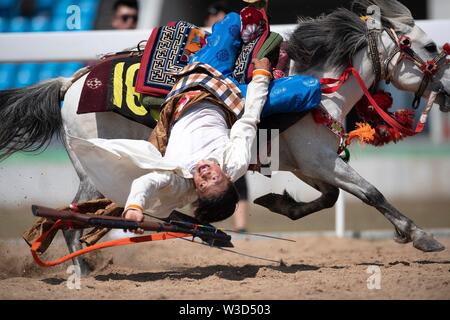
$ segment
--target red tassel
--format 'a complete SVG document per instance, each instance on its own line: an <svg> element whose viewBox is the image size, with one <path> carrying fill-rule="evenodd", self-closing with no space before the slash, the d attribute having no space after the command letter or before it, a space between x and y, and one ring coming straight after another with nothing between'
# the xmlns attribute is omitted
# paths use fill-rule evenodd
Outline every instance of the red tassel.
<svg viewBox="0 0 450 320"><path fill-rule="evenodd" d="M364 121L371 122L376 121L378 122L383 120L378 114L374 108L369 102L365 96L355 106L358 114ZM377 103L383 110L387 112L391 108L393 104L393 100L390 94L387 92L381 90L376 93L372 96Z"/></svg>
<svg viewBox="0 0 450 320"><path fill-rule="evenodd" d="M367 98L363 97L355 107L359 116L365 121L375 128L375 132L373 140L367 142L375 146L382 146L392 142L396 143L404 138L398 129L392 128L384 121L370 104ZM415 111L404 109L392 113L392 117L403 126L412 129L414 122ZM393 104L393 100L391 95L384 91L379 91L373 95L373 96L377 103L385 111L388 113Z"/></svg>

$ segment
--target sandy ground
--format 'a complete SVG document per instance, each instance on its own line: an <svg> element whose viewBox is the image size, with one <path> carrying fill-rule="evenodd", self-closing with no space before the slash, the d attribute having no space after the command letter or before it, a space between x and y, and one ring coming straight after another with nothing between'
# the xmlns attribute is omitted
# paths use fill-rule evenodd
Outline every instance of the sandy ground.
<svg viewBox="0 0 450 320"><path fill-rule="evenodd" d="M323 238L298 238L296 243L271 240L234 240L236 251L284 262L274 263L258 260L179 240L172 240L104 250L99 254L89 255L89 261L97 268L90 276L81 278L79 290L67 288L67 265L49 269L43 269L34 265L26 245L19 241L0 241L0 299L297 299L450 299L450 255L448 250L438 253L425 254L408 245L400 245L391 240L372 241L366 240ZM367 271L371 266L379 267L381 278L381 289L368 290L367 281L371 275ZM58 241L51 249L51 255L58 255L64 252L64 245ZM450 239L444 237L441 242L450 248Z"/></svg>
<svg viewBox="0 0 450 320"><path fill-rule="evenodd" d="M249 231L256 232L279 232L290 231L297 232L330 231L335 229L335 208L324 210L301 219L297 221L293 221L283 216L275 214L260 206L250 204L248 220ZM404 213L420 227L426 229L450 229L450 196L446 198L434 198L426 200L397 199L392 202L400 211ZM366 205L359 201L355 202L347 201L346 206L346 219L345 224L346 230L351 230L355 232L369 230L392 230L392 226L385 217L375 209ZM14 208L5 208L0 205L0 239L17 238L34 223L36 219L31 213L31 205ZM219 228L233 229L233 219L229 218L223 222L216 224ZM35 204L43 205L38 200Z"/></svg>

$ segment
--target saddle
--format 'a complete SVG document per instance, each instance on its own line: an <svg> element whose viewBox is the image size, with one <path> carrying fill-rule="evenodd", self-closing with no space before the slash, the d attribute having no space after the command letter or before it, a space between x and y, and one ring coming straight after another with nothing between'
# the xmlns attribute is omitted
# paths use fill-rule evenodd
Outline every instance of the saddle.
<svg viewBox="0 0 450 320"><path fill-rule="evenodd" d="M97 112L115 112L129 119L153 129L159 119L161 108L165 101L165 97L171 90L176 81L175 73L181 70L187 65L190 56L198 51L205 45L208 34L194 25L184 21L169 23L165 26L155 28L149 38L143 52L139 50L124 52L107 56L96 65L92 67L83 87L77 111L78 114ZM243 45L235 66L234 75L238 81L243 83L251 81L252 58L270 57L276 66L282 38L279 34L267 30L260 37L248 43Z"/></svg>

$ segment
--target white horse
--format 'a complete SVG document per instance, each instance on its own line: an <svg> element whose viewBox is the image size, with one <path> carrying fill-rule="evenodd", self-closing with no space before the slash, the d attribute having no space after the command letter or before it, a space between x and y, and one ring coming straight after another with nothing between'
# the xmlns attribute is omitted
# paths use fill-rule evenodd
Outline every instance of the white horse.
<svg viewBox="0 0 450 320"><path fill-rule="evenodd" d="M409 10L395 0L359 0L354 3L352 10L340 9L329 15L318 19L301 20L297 29L290 38L289 52L301 73L314 75L320 78L337 78L350 60L361 75L367 87L372 86L378 77L384 80L389 80L399 89L412 92L418 92L428 99L432 88L440 88L436 101L444 112L450 112L450 72L447 65L440 68L424 90L419 90L423 77L423 72L419 66L409 59L401 59L405 52L399 50L398 36L405 35L410 38L414 52L425 62L439 55L436 44L420 29L416 26ZM341 189L347 191L382 213L394 226L397 234L396 241L403 243L412 242L417 249L427 252L444 250L443 246L390 204L381 193L338 156L337 151L339 140L328 128L315 124L312 114L308 114L280 135L280 170L293 172L297 177L321 192L321 196L310 203L296 202L287 192L283 195L269 194L255 200L257 204L295 220L334 205ZM71 79L55 79L29 88L6 91L0 94L0 148L4 157L16 151L35 149L42 146L56 133L60 133L64 139L65 133L84 138L109 138L148 139L151 129L128 120L114 113L76 114L82 88L87 75L71 84ZM354 77L350 77L337 93L322 96L322 106L337 120L342 121L364 94ZM377 5L381 10L382 28L376 38L379 60L372 60L366 24L360 18L371 5ZM75 154L68 148L68 153L81 181L74 202L102 197L89 180ZM78 232L65 232L66 239L70 250L79 249ZM64 105L60 111L60 101L64 97ZM65 97L60 96L61 91L65 92Z"/></svg>

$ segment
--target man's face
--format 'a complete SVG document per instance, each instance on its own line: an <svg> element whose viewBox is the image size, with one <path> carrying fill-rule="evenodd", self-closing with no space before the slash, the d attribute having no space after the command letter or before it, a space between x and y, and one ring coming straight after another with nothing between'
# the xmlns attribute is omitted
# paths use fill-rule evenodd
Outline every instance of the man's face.
<svg viewBox="0 0 450 320"><path fill-rule="evenodd" d="M197 163L194 174L194 182L196 187L197 193L200 197L206 197L218 195L225 191L229 184L230 180L228 176L223 172L218 164L213 161L207 160L203 160Z"/></svg>
<svg viewBox="0 0 450 320"><path fill-rule="evenodd" d="M136 29L137 25L138 15L137 9L129 7L122 5L117 8L117 9L113 17L112 22L112 26L114 29L123 30Z"/></svg>

